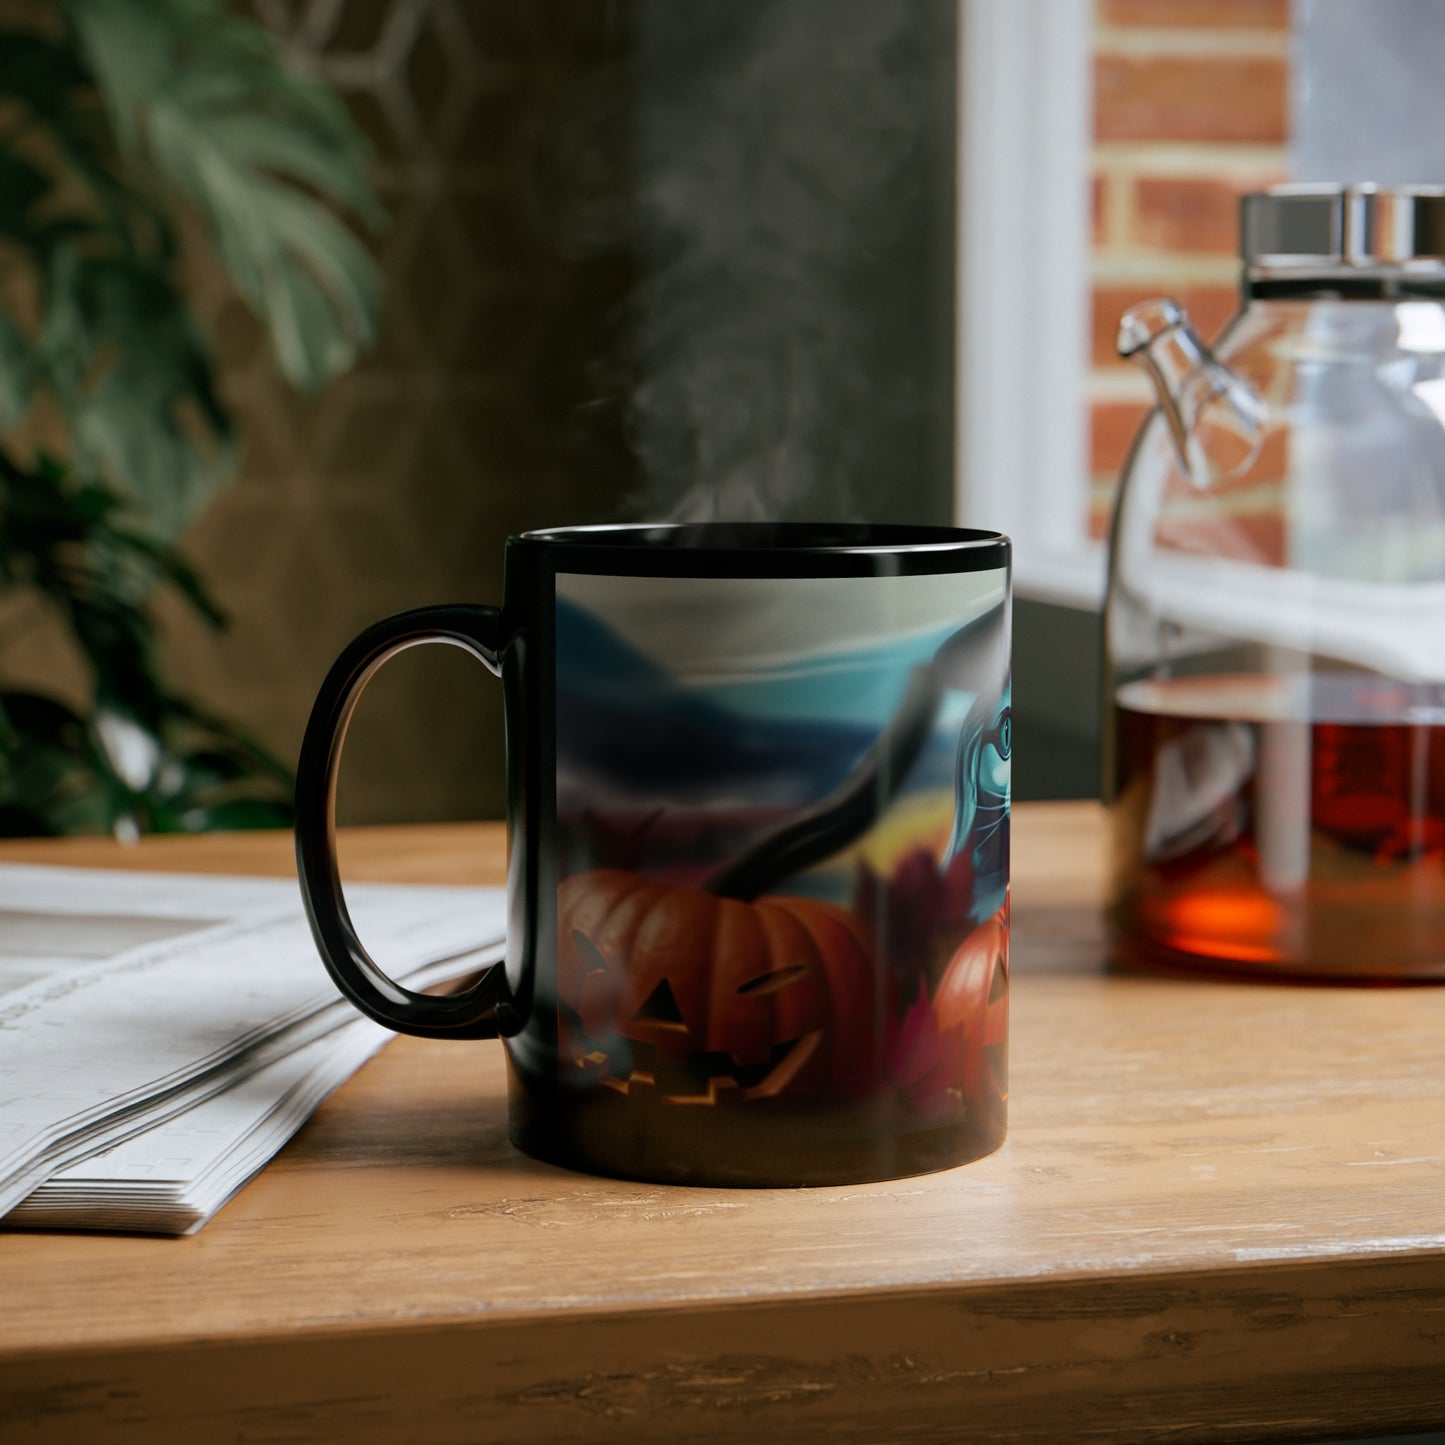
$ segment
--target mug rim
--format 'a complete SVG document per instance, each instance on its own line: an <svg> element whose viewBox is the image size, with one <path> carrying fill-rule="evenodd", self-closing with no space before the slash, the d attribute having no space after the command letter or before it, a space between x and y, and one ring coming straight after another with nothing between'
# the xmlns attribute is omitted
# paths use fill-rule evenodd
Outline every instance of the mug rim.
<svg viewBox="0 0 1445 1445"><path fill-rule="evenodd" d="M1009 542L1007 535L993 530L928 524L832 522L641 522L590 524L532 529L513 538L513 542L562 545L739 552L794 553L880 553L946 551L990 547Z"/></svg>
<svg viewBox="0 0 1445 1445"><path fill-rule="evenodd" d="M538 530L511 537L507 543L508 571L536 569L542 576L566 573L687 578L788 578L943 574L999 569L1010 572L1011 542L1003 533L956 527L881 523L648 523L598 524Z"/></svg>

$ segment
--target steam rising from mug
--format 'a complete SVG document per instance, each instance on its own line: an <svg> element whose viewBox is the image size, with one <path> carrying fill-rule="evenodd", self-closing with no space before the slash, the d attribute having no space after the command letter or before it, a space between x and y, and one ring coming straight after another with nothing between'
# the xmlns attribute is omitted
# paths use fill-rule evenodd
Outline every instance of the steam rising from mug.
<svg viewBox="0 0 1445 1445"><path fill-rule="evenodd" d="M603 365L601 388L621 400L645 488L636 510L672 520L772 520L806 516L927 516L928 495L908 496L908 484L946 496L949 413L952 7L883 0L640 0L633 8L637 65L627 78L634 174L630 206L593 208L590 218L599 231L625 226L640 263L621 322L631 366Z"/></svg>

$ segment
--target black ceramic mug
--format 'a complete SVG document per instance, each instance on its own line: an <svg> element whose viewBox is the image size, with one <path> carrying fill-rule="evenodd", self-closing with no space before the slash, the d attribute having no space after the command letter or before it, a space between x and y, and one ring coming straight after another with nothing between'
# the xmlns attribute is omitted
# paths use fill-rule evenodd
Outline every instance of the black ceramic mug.
<svg viewBox="0 0 1445 1445"><path fill-rule="evenodd" d="M678 1183L789 1185L852 1182L931 1171L990 1153L1004 1138L1007 1088L1009 766L1009 542L998 534L921 526L704 525L559 528L508 540L504 605L424 608L377 623L346 648L320 688L298 767L297 850L302 887L317 946L336 984L365 1014L403 1033L506 1041L512 1140L535 1157L594 1172ZM507 736L509 840L507 957L467 992L449 998L416 994L391 981L368 956L346 913L334 851L334 787L345 724L368 677L396 651L433 640L463 646L503 679Z"/></svg>

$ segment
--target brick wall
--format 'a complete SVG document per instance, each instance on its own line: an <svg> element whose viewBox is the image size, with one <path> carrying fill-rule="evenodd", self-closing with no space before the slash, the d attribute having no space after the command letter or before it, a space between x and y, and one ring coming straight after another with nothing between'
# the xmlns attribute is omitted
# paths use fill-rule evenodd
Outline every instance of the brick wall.
<svg viewBox="0 0 1445 1445"><path fill-rule="evenodd" d="M1090 530L1095 537L1105 534L1120 467L1151 396L1138 369L1118 360L1113 346L1119 317L1135 301L1159 294L1173 294L1187 306L1203 336L1213 336L1236 308L1238 271L1236 206L1240 194L1285 180L1289 71L1289 0L1095 0L1095 122L1093 155L1092 352L1087 394L1090 411Z"/></svg>

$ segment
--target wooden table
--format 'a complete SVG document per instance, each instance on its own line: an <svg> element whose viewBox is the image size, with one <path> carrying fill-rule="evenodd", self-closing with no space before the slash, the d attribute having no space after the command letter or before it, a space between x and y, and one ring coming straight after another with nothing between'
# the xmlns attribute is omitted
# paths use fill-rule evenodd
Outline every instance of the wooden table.
<svg viewBox="0 0 1445 1445"><path fill-rule="evenodd" d="M499 1047L397 1040L333 1098L278 1160L193 1239L0 1234L0 1441L164 1441L738 1441L769 1437L844 1441L1288 1439L1425 1429L1445 1423L1445 989L1296 988L1162 980L1106 972L1097 908L1103 847L1100 815L1089 804L1017 808L1011 1135L998 1155L951 1172L893 1183L809 1191L677 1189L590 1179L525 1159L507 1144ZM347 869L357 878L452 881L501 879L500 831L482 826L354 832L346 841ZM290 868L286 839L256 836L143 844L5 845L0 857L280 874Z"/></svg>

